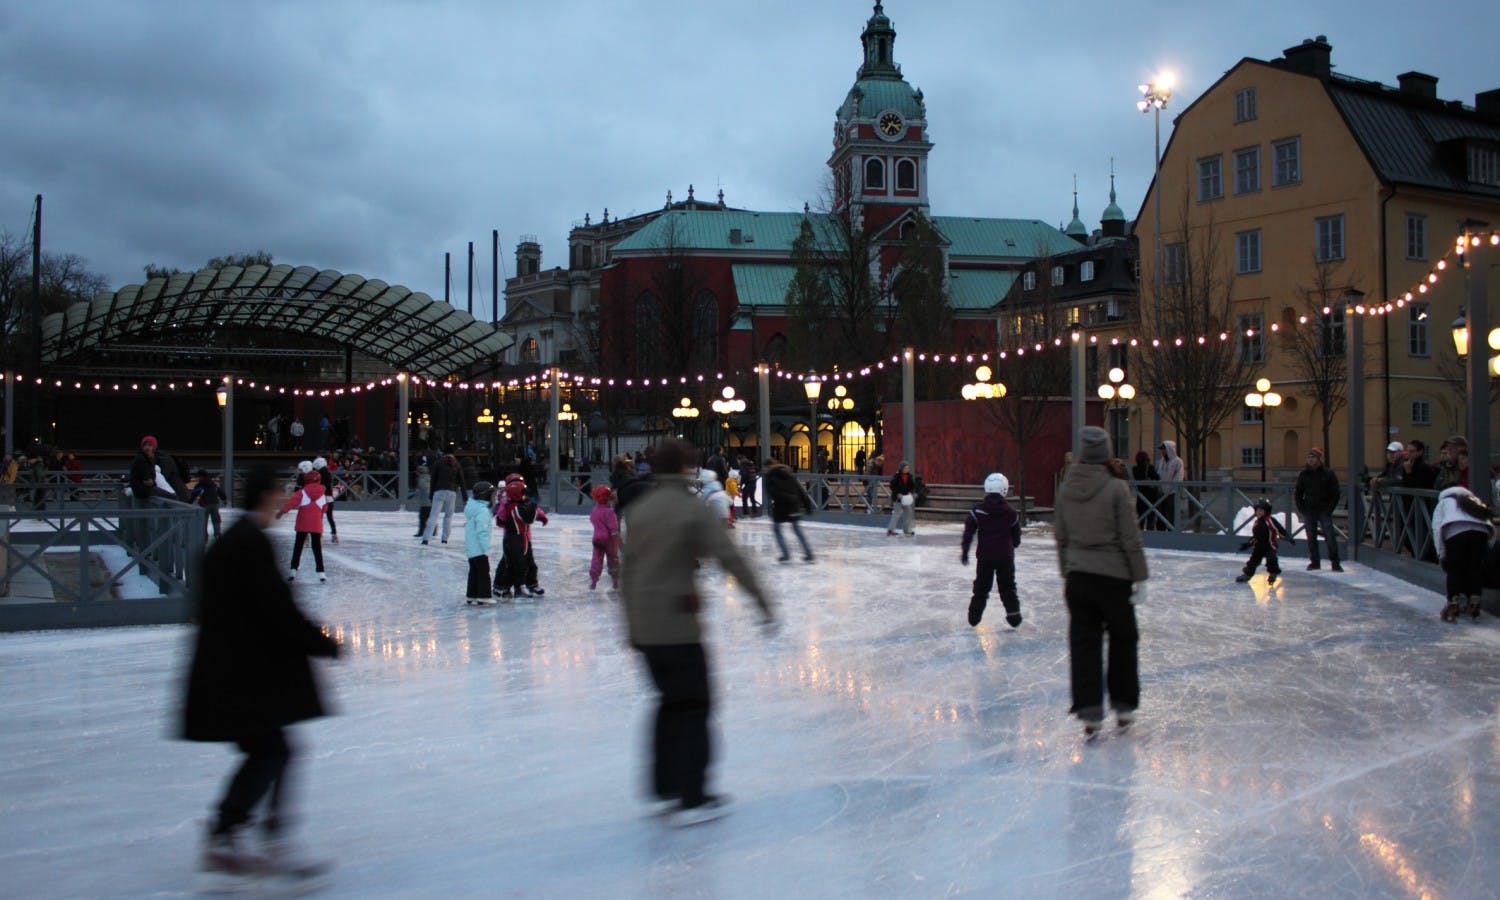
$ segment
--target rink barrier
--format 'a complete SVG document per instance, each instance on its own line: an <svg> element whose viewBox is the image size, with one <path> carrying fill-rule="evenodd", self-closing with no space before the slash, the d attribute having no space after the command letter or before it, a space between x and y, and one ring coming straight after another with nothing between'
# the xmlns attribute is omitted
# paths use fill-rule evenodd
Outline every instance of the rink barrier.
<svg viewBox="0 0 1500 900"><path fill-rule="evenodd" d="M207 512L202 508L161 498L152 498L148 507L137 509L122 505L129 500L121 497L113 509L60 508L24 511L0 510L0 550L4 573L0 580L0 631L177 623L188 619L194 575L206 542ZM120 598L120 580L131 575L144 575L159 593L154 597ZM113 571L95 568L94 559L99 549L114 547L124 551L126 563ZM72 557L76 578L61 578L46 563L60 554ZM38 595L26 596L16 594L23 578Z"/></svg>

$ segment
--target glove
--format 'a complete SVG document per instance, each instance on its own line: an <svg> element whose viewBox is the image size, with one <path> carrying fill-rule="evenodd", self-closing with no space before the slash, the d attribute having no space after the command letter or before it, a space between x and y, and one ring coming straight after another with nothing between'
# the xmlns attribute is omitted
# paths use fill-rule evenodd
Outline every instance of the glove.
<svg viewBox="0 0 1500 900"><path fill-rule="evenodd" d="M1131 599L1134 605L1140 605L1146 602L1148 594L1147 582L1143 580L1133 583Z"/></svg>

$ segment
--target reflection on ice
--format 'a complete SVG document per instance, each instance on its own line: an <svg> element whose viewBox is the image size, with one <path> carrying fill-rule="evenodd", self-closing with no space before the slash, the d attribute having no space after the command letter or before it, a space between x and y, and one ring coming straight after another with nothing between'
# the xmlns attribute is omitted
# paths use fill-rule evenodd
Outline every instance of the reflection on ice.
<svg viewBox="0 0 1500 900"><path fill-rule="evenodd" d="M743 593L716 568L703 571L718 706L716 784L737 798L733 816L692 831L668 831L648 815L640 790L648 685L608 593L587 591L587 522L559 515L537 535L545 598L484 609L464 607L462 551L412 542L413 515L343 513L340 545L328 548L329 585L297 584L300 600L346 651L322 672L341 714L298 730L304 843L340 861L329 895L686 896L1488 896L1500 870L1486 842L1500 830L1500 780L1496 774L1500 675L1492 664L1500 628L1438 622L1438 598L1352 564L1343 576L1288 571L1278 583L1233 584L1241 554L1151 553L1158 588L1140 612L1143 703L1138 724L1085 745L1068 709L1067 623L1052 547L1044 534L1027 533L1017 566L1025 623L1018 629L964 623L971 570L957 564L958 528L923 525L916 539L891 543L880 529L810 525L818 566L777 566L767 525L750 521L734 533L759 560L785 615L783 633L769 640L754 631ZM201 820L224 772L224 749L167 740L187 628L0 635L0 868L16 896L175 894L189 890Z"/></svg>

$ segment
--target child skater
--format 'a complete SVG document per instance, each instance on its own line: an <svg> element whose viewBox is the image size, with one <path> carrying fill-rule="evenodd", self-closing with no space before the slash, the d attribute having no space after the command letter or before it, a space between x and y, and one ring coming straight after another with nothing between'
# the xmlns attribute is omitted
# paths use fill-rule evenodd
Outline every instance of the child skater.
<svg viewBox="0 0 1500 900"><path fill-rule="evenodd" d="M510 473L505 480L506 489L498 500L495 513L496 522L503 526L510 506L517 502L523 501L529 504L532 511L526 524L538 521L544 526L548 524L548 517L535 498L529 495L524 479L519 473ZM534 549L529 538L529 528L525 548L524 569L514 577L520 578L519 584L530 596L543 596L545 591L539 584L539 571L535 560ZM513 577L504 569L508 564L508 558L503 557L497 570L494 584L496 591L501 590ZM510 487L513 483L519 486L519 494L513 500ZM518 588L516 596L523 596Z"/></svg>
<svg viewBox="0 0 1500 900"><path fill-rule="evenodd" d="M970 510L965 519L961 548L961 561L967 566L971 543L977 535L976 572L968 614L969 625L976 626L980 623L993 582L997 584L1001 600L1006 611L1006 621L1013 629L1022 623L1015 577L1014 549L1020 544L1021 534L1018 515L1005 499L1009 487L1007 478L999 472L988 475L983 486L985 497L981 504Z"/></svg>
<svg viewBox="0 0 1500 900"><path fill-rule="evenodd" d="M606 567L611 580L611 588L618 588L619 566L619 519L611 505L612 491L608 485L600 484L593 487L592 496L596 504L590 516L593 532L592 541L593 553L590 566L590 590L595 590L601 575Z"/></svg>
<svg viewBox="0 0 1500 900"><path fill-rule="evenodd" d="M740 501L740 473L738 468L729 468L724 485L724 490L730 499L729 514L729 522L732 528L736 518L736 509Z"/></svg>
<svg viewBox="0 0 1500 900"><path fill-rule="evenodd" d="M493 491L493 485L486 481L479 481L473 486L464 510L465 520L465 545L469 565L466 596L468 605L494 605L495 599L492 595L488 552L491 546L491 515L489 502Z"/></svg>
<svg viewBox="0 0 1500 900"><path fill-rule="evenodd" d="M199 469L197 473L198 480L190 492L191 501L206 509L208 522L212 527L212 532L215 539L220 538L221 526L220 506L227 501L227 497L218 482L205 469Z"/></svg>
<svg viewBox="0 0 1500 900"><path fill-rule="evenodd" d="M728 493L720 485L715 471L705 466L699 470L700 487L700 496L718 520L728 528L733 528L733 501Z"/></svg>
<svg viewBox="0 0 1500 900"><path fill-rule="evenodd" d="M323 511L327 501L319 473L310 468L302 474L303 485L285 503L275 516L278 520L286 513L294 509L297 513L295 523L295 536L289 580L295 580L304 546L310 540L317 573L320 581L327 582L322 551Z"/></svg>
<svg viewBox="0 0 1500 900"><path fill-rule="evenodd" d="M1268 575L1268 584L1274 585L1281 571L1279 564L1277 547L1279 537L1285 537L1289 544L1296 544L1280 523L1272 517L1272 502L1267 498L1260 498L1254 505L1255 516L1251 538L1239 546L1241 550L1254 548L1240 575L1235 578L1236 582L1249 582L1260 563L1264 558Z"/></svg>
<svg viewBox="0 0 1500 900"><path fill-rule="evenodd" d="M494 587L501 599L509 600L513 597L538 596L528 585L530 575L531 527L537 516L538 510L536 504L526 496L524 483L518 479L507 483L505 490L506 496L497 514L497 520L501 526L503 557Z"/></svg>

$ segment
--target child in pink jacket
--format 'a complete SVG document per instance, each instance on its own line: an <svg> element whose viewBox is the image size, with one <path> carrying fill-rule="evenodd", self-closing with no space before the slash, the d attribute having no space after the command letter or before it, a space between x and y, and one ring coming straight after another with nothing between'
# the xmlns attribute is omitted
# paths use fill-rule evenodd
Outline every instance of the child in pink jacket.
<svg viewBox="0 0 1500 900"><path fill-rule="evenodd" d="M606 565L613 588L618 586L619 563L619 524L617 514L611 506L612 490L608 485L601 484L594 487L591 494L596 504L590 515L593 531L592 543L593 553L590 568L590 590L596 589L600 576Z"/></svg>

